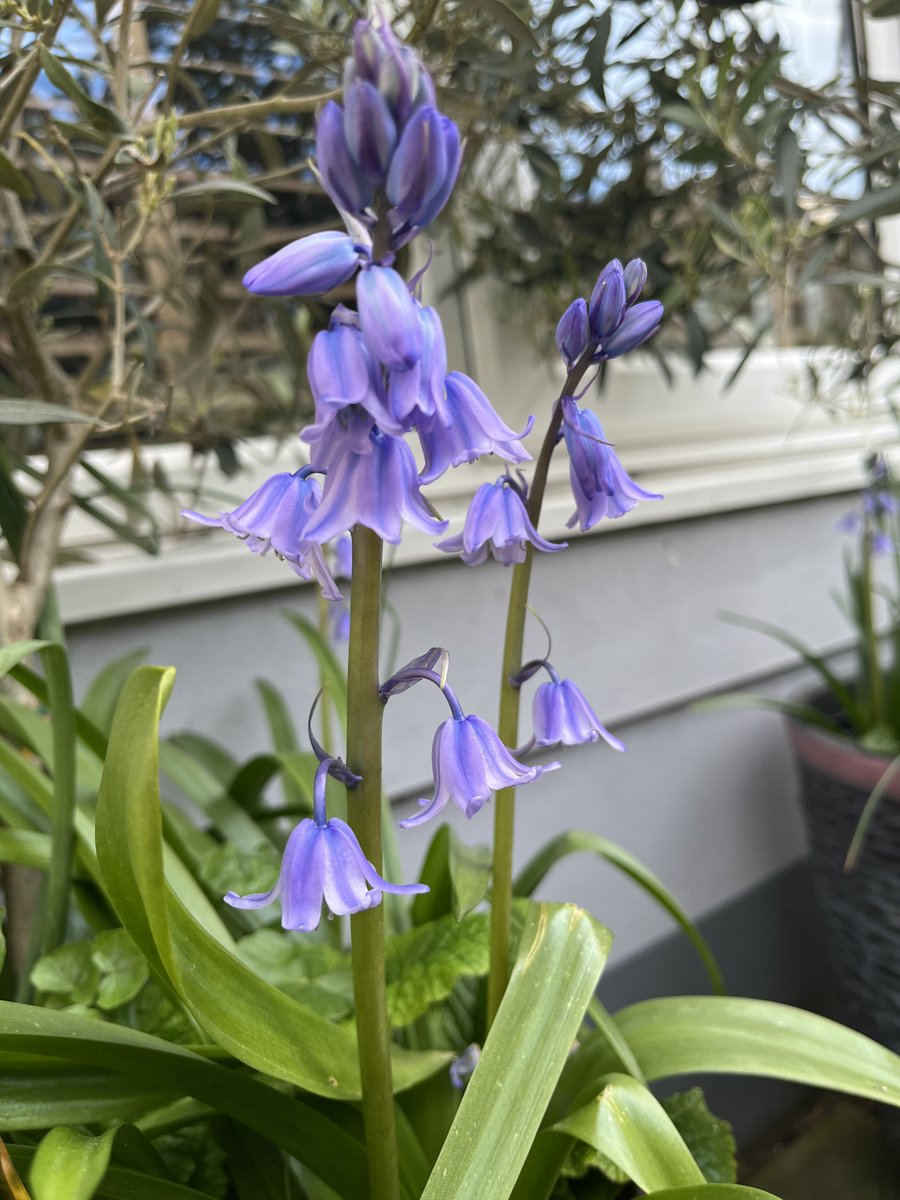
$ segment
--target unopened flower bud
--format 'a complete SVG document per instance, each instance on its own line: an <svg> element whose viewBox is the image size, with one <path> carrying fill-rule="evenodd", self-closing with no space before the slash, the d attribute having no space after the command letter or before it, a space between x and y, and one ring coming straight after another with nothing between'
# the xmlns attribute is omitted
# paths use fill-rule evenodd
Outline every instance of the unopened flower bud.
<svg viewBox="0 0 900 1200"><path fill-rule="evenodd" d="M622 320L626 305L626 290L622 265L618 260L613 260L600 274L591 296L589 306L589 324L594 337L601 342L613 332Z"/></svg>
<svg viewBox="0 0 900 1200"><path fill-rule="evenodd" d="M346 212L359 215L373 203L372 184L365 178L350 152L346 139L343 108L333 101L328 101L318 118L316 145L317 165L326 189L338 206Z"/></svg>
<svg viewBox="0 0 900 1200"><path fill-rule="evenodd" d="M636 301L642 292L647 280L647 269L645 263L640 259L633 259L626 264L623 273L626 292L626 302L630 305Z"/></svg>
<svg viewBox="0 0 900 1200"><path fill-rule="evenodd" d="M396 125L385 101L373 84L366 82L357 82L345 92L344 132L350 153L367 180L374 184L383 184L397 141Z"/></svg>
<svg viewBox="0 0 900 1200"><path fill-rule="evenodd" d="M569 370L581 357L587 348L590 335L587 304L583 298L577 298L567 309L560 320L556 330L556 344Z"/></svg>
<svg viewBox="0 0 900 1200"><path fill-rule="evenodd" d="M349 279L359 265L360 253L350 235L335 231L326 231L296 240L254 266L244 275L243 284L251 293L269 296L321 295Z"/></svg>

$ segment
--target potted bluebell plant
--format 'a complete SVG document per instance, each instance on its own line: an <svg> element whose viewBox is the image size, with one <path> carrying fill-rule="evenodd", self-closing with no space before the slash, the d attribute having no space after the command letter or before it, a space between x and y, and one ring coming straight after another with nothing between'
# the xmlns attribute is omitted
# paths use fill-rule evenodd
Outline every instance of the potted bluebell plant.
<svg viewBox="0 0 900 1200"><path fill-rule="evenodd" d="M789 702L751 696L739 698L782 710L798 773L802 808L809 839L814 883L825 920L836 979L854 1025L900 1049L900 1001L897 984L900 961L900 880L896 868L900 847L900 664L900 495L896 479L883 454L873 454L866 461L867 482L852 509L838 523L837 530L852 540L844 555L845 588L839 603L853 631L853 669L841 672L797 639L768 624L737 617L730 619L775 637L796 651L818 677L818 684L810 694Z"/></svg>
<svg viewBox="0 0 900 1200"><path fill-rule="evenodd" d="M659 881L626 851L593 833L559 831L517 875L513 870L516 792L560 764L533 761L530 750L589 743L622 750L583 692L547 655L522 661L530 573L566 549L538 532L549 463L561 442L569 454L574 526L584 530L659 497L630 478L585 398L599 367L651 339L663 317L641 261L611 262L560 318L556 338L565 373L528 481L517 469L532 459L522 432L507 426L475 381L449 368L440 321L397 256L442 210L457 178L462 148L423 64L384 19L356 24L341 103L329 99L318 118L317 167L346 227L295 241L249 271L244 283L259 296L317 295L350 283L357 303L338 306L313 344L307 368L316 403L308 466L272 477L235 510L185 516L238 536L255 555L273 554L335 604L341 590L334 563L351 539L347 678L320 642L319 659L345 722L345 748L309 720L309 753L253 760L205 798L208 825L200 831L159 797L159 770L169 756L158 723L174 682L171 668L139 667L122 686L111 722L97 702L75 709L63 647L40 640L0 649L0 669L49 706L53 734L21 717L23 751L0 739L0 762L16 784L3 798L4 848L48 870L48 918L30 992L0 1004L0 1064L15 1086L0 1088L0 1176L21 1196L23 1174L36 1200L172 1196L176 1200L221 1196L367 1200L539 1200L566 1194L568 1178L591 1173L596 1195L642 1193L658 1200L773 1200L737 1183L732 1142L718 1130L713 1163L694 1136L717 1125L694 1098L688 1122L648 1086L673 1075L722 1071L767 1075L845 1091L900 1107L900 1057L858 1033L794 1008L727 996L706 942ZM444 650L435 645L384 677L380 659L384 543L397 543L408 521L473 568L492 557L510 569L510 592L496 725L462 707ZM579 907L530 900L548 869L570 853L587 851L610 861L647 889L680 923L707 964L714 995L647 1000L611 1016L594 995L612 935ZM493 804L494 835L489 868L438 828L417 881L402 881L390 848L394 822L382 791L382 720L385 706L421 684L439 689L450 710L433 737L434 788L405 826L430 822L452 801L474 822ZM444 471L487 454L504 464L474 495L461 531L451 534L421 489ZM176 1182L164 1154L171 1133L198 1128L221 1156L217 1184ZM259 803L260 780L289 767L298 798L286 832ZM92 938L65 943L68 895L75 895ZM242 878L234 847L255 851L268 877L258 887ZM520 731L521 692L533 686L530 733ZM137 1017L147 988L156 1021L151 1031ZM204 867L213 857L230 874L220 887ZM24 665L37 652L44 676Z"/></svg>

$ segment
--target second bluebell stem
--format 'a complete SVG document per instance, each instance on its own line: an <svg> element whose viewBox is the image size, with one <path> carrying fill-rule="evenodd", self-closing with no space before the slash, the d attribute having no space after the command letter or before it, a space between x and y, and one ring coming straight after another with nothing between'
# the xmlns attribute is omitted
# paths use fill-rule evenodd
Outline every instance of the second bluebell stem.
<svg viewBox="0 0 900 1200"><path fill-rule="evenodd" d="M379 654L381 621L382 541L371 529L358 525L352 531L351 621L348 670L347 765L363 779L348 798L348 820L365 854L379 872L382 868L382 726L384 702L379 692ZM391 1062L391 1044L385 992L385 941L384 908L380 904L350 917L353 981L371 1200L399 1200L400 1191Z"/></svg>
<svg viewBox="0 0 900 1200"><path fill-rule="evenodd" d="M487 1004L487 1028L492 1024L507 986L510 970L515 804L515 788L506 788L495 794L491 911L491 946ZM507 747L518 745L519 731L520 688L510 681L522 666L525 625L533 557L533 545L527 544L524 561L513 566L506 625L500 687L498 734ZM574 395L591 362L594 347L590 346L570 371L556 404L538 456L526 506L531 523L537 528L540 517L550 464L562 427L562 397Z"/></svg>

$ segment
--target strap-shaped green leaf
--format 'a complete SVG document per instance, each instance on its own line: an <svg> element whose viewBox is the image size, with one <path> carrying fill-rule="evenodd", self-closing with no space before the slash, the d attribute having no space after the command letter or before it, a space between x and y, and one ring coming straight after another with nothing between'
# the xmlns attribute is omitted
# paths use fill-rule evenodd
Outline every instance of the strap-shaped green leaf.
<svg viewBox="0 0 900 1200"><path fill-rule="evenodd" d="M588 1144L608 1158L645 1192L660 1188L705 1184L704 1177L677 1129L662 1106L645 1085L626 1075L613 1075L608 1078L598 1096L588 1104L557 1124L556 1130L571 1135Z"/></svg>
<svg viewBox="0 0 900 1200"><path fill-rule="evenodd" d="M39 1055L58 1062L48 1064L55 1070L59 1060L101 1068L172 1096L189 1095L257 1130L295 1156L345 1200L363 1200L368 1194L366 1158L361 1141L344 1128L345 1116L340 1107L306 1098L299 1100L246 1073L234 1071L184 1047L126 1027L58 1011L0 1001L0 1052L22 1055L22 1068L33 1065L31 1056ZM159 1101L149 1096L150 1107Z"/></svg>
<svg viewBox="0 0 900 1200"><path fill-rule="evenodd" d="M689 916L656 876L644 864L628 851L610 840L589 832L573 830L565 832L552 839L521 869L514 883L515 895L530 896L555 864L570 854L584 852L595 854L626 874L664 908L680 927L697 952L702 961L714 990L719 993L725 993L725 984L714 955L705 939Z"/></svg>
<svg viewBox="0 0 900 1200"><path fill-rule="evenodd" d="M703 996L662 998L633 1005L616 1014L615 1020L648 1080L695 1073L726 1073L773 1077L849 1093L900 1107L900 1057L863 1035L823 1017L788 1006L760 1000L726 997ZM614 1068L617 1061L600 1033L586 1041L581 1051L568 1065L560 1091L587 1100L596 1089L596 1082Z"/></svg>
<svg viewBox="0 0 900 1200"><path fill-rule="evenodd" d="M27 1059L20 1054L2 1053L0 1057L0 1071L4 1085L0 1092L0 1128L13 1131L45 1130L56 1125L87 1125L110 1121L130 1120L170 1101L176 1093L144 1080L127 1078L96 1067Z"/></svg>
<svg viewBox="0 0 900 1200"><path fill-rule="evenodd" d="M505 1200L510 1195L597 983L612 940L608 931L575 905L533 905L510 982L474 1072L421 1200Z"/></svg>
<svg viewBox="0 0 900 1200"><path fill-rule="evenodd" d="M352 1033L329 1022L258 977L198 921L167 884L163 864L158 774L158 722L175 675L172 669L142 667L135 671L123 690L112 727L96 818L97 852L109 896L121 920L158 975L174 991L216 1042L246 1064L318 1095L333 1098L359 1098L361 1091L356 1041ZM397 1091L413 1085L442 1067L451 1056L438 1052L415 1052L398 1049L394 1052L394 1078Z"/></svg>
<svg viewBox="0 0 900 1200"><path fill-rule="evenodd" d="M702 1186L690 1186L666 1189L650 1193L645 1200L779 1200L770 1193L751 1187L734 1184L706 1184Z"/></svg>
<svg viewBox="0 0 900 1200"><path fill-rule="evenodd" d="M62 645L45 641L25 641L0 649L0 676L5 675L33 653L39 653L44 670L52 716L53 758L53 831L46 899L46 913L41 948L45 953L60 943L64 936L68 910L75 842L76 760L76 735L72 686L66 651Z"/></svg>

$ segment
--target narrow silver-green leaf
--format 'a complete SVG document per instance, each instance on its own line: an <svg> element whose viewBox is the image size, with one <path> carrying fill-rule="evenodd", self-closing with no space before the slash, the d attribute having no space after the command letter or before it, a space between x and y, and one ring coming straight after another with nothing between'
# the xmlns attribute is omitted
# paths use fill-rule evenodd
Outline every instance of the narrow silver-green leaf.
<svg viewBox="0 0 900 1200"><path fill-rule="evenodd" d="M596 1098L556 1125L558 1131L578 1138L608 1158L645 1192L661 1188L705 1184L704 1177L680 1134L662 1106L645 1085L626 1075L611 1075Z"/></svg>
<svg viewBox="0 0 900 1200"><path fill-rule="evenodd" d="M51 423L96 423L95 419L88 414L46 401L0 397L0 425L25 425Z"/></svg>
<svg viewBox="0 0 900 1200"><path fill-rule="evenodd" d="M540 904L532 908L509 985L474 1072L421 1200L505 1200L511 1193L596 986L610 946L611 934L576 906Z"/></svg>

